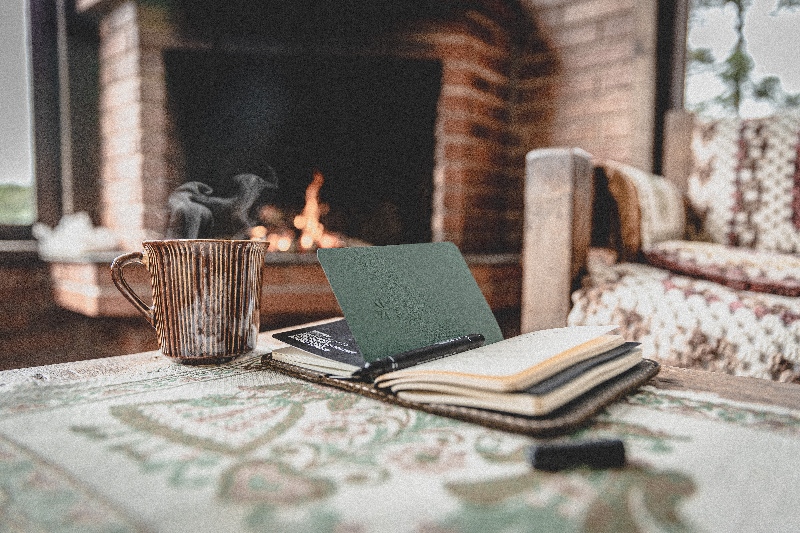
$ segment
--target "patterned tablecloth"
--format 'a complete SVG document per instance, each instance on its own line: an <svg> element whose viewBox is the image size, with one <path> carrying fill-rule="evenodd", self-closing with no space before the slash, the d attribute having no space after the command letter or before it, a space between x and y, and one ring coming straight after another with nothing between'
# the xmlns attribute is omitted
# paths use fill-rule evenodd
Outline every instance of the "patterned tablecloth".
<svg viewBox="0 0 800 533"><path fill-rule="evenodd" d="M619 437L625 440L630 464L623 469L598 471L578 469L560 473L536 472L525 463L524 449L536 440L389 405L346 392L316 386L266 370L258 354L218 367L191 367L174 364L154 352L114 358L0 372L0 531L304 531L425 531L429 532L486 531L800 531L800 409L796 404L735 401L717 393L687 390L659 379L601 413L591 425L564 438Z"/></svg>

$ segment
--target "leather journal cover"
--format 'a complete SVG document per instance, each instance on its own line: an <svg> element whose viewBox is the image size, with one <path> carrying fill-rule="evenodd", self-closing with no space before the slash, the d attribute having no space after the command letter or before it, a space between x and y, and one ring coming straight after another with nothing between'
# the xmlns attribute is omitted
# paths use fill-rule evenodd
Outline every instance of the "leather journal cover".
<svg viewBox="0 0 800 533"><path fill-rule="evenodd" d="M262 364L266 367L303 380L357 393L367 397L400 406L481 425L494 429L535 436L546 437L564 434L587 424L595 414L611 403L632 392L655 376L660 368L658 363L645 358L633 368L601 384L570 402L545 416L535 417L461 406L417 402L403 399L394 394L376 388L371 384L367 383L334 379L323 374L271 359L271 355L267 354L262 357Z"/></svg>

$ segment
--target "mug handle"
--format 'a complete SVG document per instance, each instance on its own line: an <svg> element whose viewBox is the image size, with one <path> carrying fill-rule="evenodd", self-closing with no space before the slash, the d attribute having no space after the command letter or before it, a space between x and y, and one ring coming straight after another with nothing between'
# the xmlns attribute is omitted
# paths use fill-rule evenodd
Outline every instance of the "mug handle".
<svg viewBox="0 0 800 533"><path fill-rule="evenodd" d="M132 252L120 256L114 259L111 265L111 275L114 283L118 289L134 306L147 320L154 327L154 309L146 304L133 290L124 278L123 273L123 269L127 264L135 263L145 265L143 252Z"/></svg>

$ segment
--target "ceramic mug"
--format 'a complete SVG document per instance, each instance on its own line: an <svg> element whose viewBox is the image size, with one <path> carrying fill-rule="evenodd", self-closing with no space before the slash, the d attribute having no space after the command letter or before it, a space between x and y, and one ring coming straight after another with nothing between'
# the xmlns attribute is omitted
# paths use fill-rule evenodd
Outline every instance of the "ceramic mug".
<svg viewBox="0 0 800 533"><path fill-rule="evenodd" d="M268 243L261 241L201 239L173 239L143 241L143 252L133 252L119 256L111 264L112 279L119 290L149 322L156 330L161 351L165 356L183 363L220 363L249 352L255 348L260 322L260 303L263 265ZM150 307L130 288L123 275L124 267L134 263L144 265L150 273L153 303Z"/></svg>

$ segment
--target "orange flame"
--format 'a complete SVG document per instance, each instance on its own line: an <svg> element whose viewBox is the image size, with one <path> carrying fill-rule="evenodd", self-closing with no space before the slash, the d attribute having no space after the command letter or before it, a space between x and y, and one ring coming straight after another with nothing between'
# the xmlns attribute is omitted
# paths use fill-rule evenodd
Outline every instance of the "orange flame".
<svg viewBox="0 0 800 533"><path fill-rule="evenodd" d="M324 178L319 170L315 170L312 182L307 188L305 194L305 205L303 211L294 218L294 226L302 232L299 241L300 247L305 250L312 249L315 244L321 245L325 234L323 224L319 222L320 215L319 192L324 182Z"/></svg>

